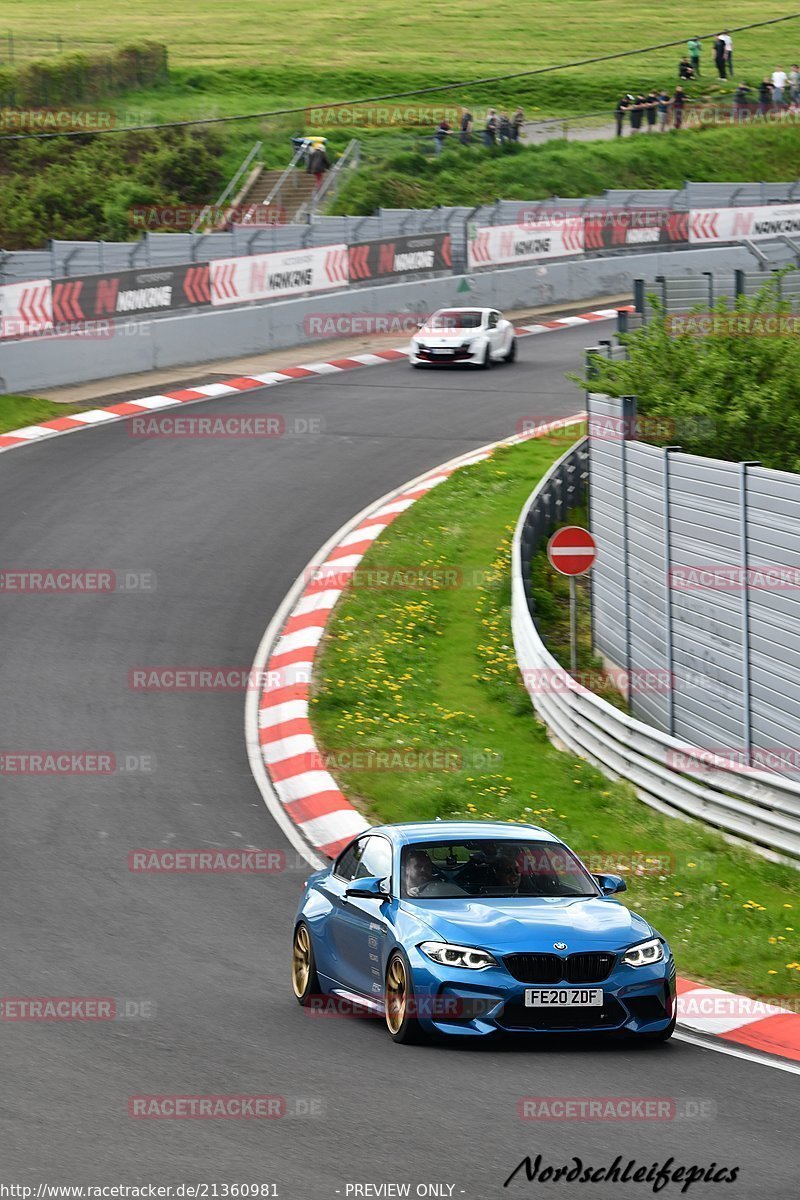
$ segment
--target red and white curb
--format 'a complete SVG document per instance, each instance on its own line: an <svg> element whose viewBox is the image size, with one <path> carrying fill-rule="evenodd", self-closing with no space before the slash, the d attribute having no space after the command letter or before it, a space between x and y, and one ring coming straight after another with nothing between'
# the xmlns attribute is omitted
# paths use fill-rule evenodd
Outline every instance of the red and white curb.
<svg viewBox="0 0 800 1200"><path fill-rule="evenodd" d="M327 361L306 363L260 374L238 377L226 381L152 395L106 407L93 409L57 418L0 434L0 452L14 449L52 437L122 420L149 412L205 401L300 379L346 371L360 367L379 365L408 357L408 349L386 349L368 353L361 353ZM520 325L515 332L520 336L528 336L613 318L619 310L615 308L594 311L578 316L570 316L536 324Z"/></svg>
<svg viewBox="0 0 800 1200"><path fill-rule="evenodd" d="M423 475L367 507L329 540L297 580L262 639L252 670L265 682L262 689L248 694L245 724L251 768L269 809L291 841L313 867L321 867L359 833L371 826L346 798L325 765L324 756L317 746L309 717L311 679L317 652L334 608L353 573L372 544L397 517L459 469L488 459L499 446L516 444L547 432L547 426L479 448ZM800 1062L800 1015L782 1007L678 977L678 1024L683 1037L718 1050L764 1062L758 1055L777 1056L789 1062L768 1064L799 1072L790 1062ZM577 422L584 418L579 414L567 420Z"/></svg>
<svg viewBox="0 0 800 1200"><path fill-rule="evenodd" d="M800 1063L800 1014L777 1005L707 986L679 977L677 982L678 998L678 1020L681 1027L762 1053L775 1055Z"/></svg>

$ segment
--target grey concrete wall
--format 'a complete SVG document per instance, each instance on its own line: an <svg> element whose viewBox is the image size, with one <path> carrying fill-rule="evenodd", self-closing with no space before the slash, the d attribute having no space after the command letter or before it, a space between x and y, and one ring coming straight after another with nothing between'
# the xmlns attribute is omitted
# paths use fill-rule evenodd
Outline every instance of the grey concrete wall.
<svg viewBox="0 0 800 1200"><path fill-rule="evenodd" d="M139 318L117 326L112 336L103 338L59 337L0 343L0 392L22 393L161 368L194 365L214 360L297 346L313 358L312 348L318 340L306 330L306 318L318 314L357 314L430 311L441 306L473 303L509 310L572 302L632 291L633 279L707 271L727 276L738 266L752 271L757 264L745 247L721 247L530 264L526 266L357 289L244 307L220 308L152 319ZM469 290L458 290L466 279Z"/></svg>

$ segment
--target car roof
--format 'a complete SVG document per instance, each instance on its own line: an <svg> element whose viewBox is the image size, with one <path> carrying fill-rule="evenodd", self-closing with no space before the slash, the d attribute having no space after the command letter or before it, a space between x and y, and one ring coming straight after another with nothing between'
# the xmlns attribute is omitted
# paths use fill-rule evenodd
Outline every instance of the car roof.
<svg viewBox="0 0 800 1200"><path fill-rule="evenodd" d="M484 838L518 840L522 837L534 835L536 840L562 844L559 838L550 831L536 825L519 822L431 820L401 823L374 827L371 832L384 834L398 844L411 844L422 841L445 840L449 838L469 840Z"/></svg>
<svg viewBox="0 0 800 1200"><path fill-rule="evenodd" d="M434 315L439 312L451 312L455 313L468 312L477 312L486 313L499 310L490 307L474 305L466 306L458 306L444 305L435 310Z"/></svg>

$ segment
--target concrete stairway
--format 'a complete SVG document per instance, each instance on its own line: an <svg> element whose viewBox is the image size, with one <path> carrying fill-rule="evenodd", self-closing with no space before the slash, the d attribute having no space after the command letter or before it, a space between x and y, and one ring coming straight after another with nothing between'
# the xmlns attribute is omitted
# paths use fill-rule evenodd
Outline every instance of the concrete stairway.
<svg viewBox="0 0 800 1200"><path fill-rule="evenodd" d="M239 207L245 211L252 206L257 206L258 211L253 214L253 223L262 224L283 224L292 222L300 207L312 198L315 188L315 179L303 169L297 168L290 172L279 191L274 197L268 209L264 208L262 203L277 185L283 174L283 170L263 170L255 177L239 200Z"/></svg>

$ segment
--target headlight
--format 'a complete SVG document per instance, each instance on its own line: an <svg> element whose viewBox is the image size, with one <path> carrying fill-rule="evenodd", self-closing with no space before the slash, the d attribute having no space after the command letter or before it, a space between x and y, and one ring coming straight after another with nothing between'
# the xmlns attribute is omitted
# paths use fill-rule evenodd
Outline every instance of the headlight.
<svg viewBox="0 0 800 1200"><path fill-rule="evenodd" d="M475 338L471 338L461 343L461 349L470 349L473 345Z"/></svg>
<svg viewBox="0 0 800 1200"><path fill-rule="evenodd" d="M628 949L623 956L623 963L635 967L653 964L663 960L664 952L661 941L657 938L639 944Z"/></svg>
<svg viewBox="0 0 800 1200"><path fill-rule="evenodd" d="M439 942L429 941L421 944L419 948L427 957L440 964L464 968L479 970L498 965L495 959L488 951Z"/></svg>

